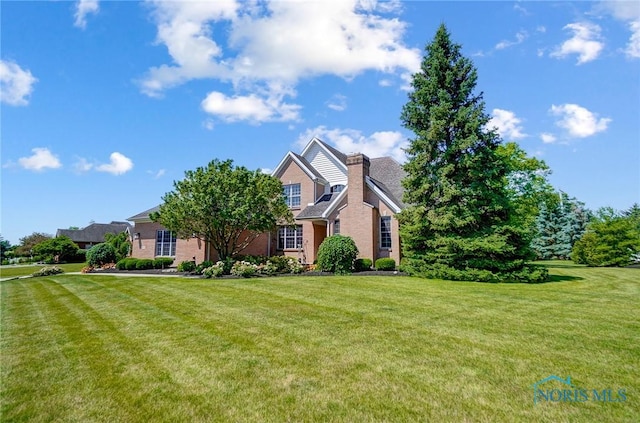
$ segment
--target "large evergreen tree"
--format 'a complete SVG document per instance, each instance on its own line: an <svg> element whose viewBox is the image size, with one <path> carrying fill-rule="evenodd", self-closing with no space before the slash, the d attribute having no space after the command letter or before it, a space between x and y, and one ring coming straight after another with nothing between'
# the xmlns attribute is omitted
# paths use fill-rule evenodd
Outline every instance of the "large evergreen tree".
<svg viewBox="0 0 640 423"><path fill-rule="evenodd" d="M405 260L405 267L410 273L455 280L510 281L538 282L546 279L546 271L528 266L526 262L533 257L525 231L514 223L514 209L509 199L507 184L508 163L496 152L502 141L496 131L487 128L490 117L485 113L482 94L475 94L477 72L470 60L462 56L460 45L453 43L445 26L441 25L431 43L427 45L420 71L414 75L409 100L403 109L401 117L404 126L415 134L407 150L408 160L404 167L408 175L403 182L405 189L405 202L411 205L399 215Z"/></svg>

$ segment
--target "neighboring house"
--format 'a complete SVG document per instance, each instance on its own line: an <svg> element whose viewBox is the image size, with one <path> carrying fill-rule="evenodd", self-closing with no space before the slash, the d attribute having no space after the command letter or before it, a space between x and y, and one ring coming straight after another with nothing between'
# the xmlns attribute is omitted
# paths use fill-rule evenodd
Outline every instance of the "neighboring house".
<svg viewBox="0 0 640 423"><path fill-rule="evenodd" d="M132 226L126 222L114 222L107 224L94 223L82 229L58 229L56 233L56 237L62 236L66 236L76 243L80 249L88 249L97 244L105 242L105 235L109 233L114 234L118 234L125 231L130 232Z"/></svg>
<svg viewBox="0 0 640 423"><path fill-rule="evenodd" d="M370 158L362 154L346 155L314 137L299 155L289 151L271 174L282 181L286 200L294 215L296 222L295 227L282 226L272 233L261 235L241 254L267 255L286 255L298 259L304 263L311 263L316 259L319 246L326 237L339 233L353 238L359 250L359 257L375 260L382 257L392 257L399 263L400 257L400 242L395 215L403 209L401 181L405 174L400 164L390 157ZM134 223L132 256L142 258L165 256L175 257L176 262L193 259L197 262L208 259L216 260L215 254L198 239L176 239L171 232L151 220L149 216L159 206L128 218Z"/></svg>

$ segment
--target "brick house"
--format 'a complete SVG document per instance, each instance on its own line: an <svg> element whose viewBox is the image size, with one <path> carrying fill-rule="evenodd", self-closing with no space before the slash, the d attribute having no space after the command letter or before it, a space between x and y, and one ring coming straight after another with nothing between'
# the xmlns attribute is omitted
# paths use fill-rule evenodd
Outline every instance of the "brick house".
<svg viewBox="0 0 640 423"><path fill-rule="evenodd" d="M400 262L400 242L395 214L403 209L401 181L405 174L400 164L390 157L370 158L362 153L347 155L314 137L299 154L288 152L271 174L282 181L285 198L295 217L295 227L279 227L275 232L262 234L241 254L252 255L284 255L296 258L305 263L311 263L316 259L319 246L327 236L339 233L353 238L359 250L359 257L373 259L388 257ZM176 263L186 260L216 260L216 254L199 239L177 239L167 230L151 220L148 216L160 206L128 218L134 223L132 256L140 258L152 258L160 256L173 256Z"/></svg>
<svg viewBox="0 0 640 423"><path fill-rule="evenodd" d="M107 224L97 223L93 223L82 229L58 229L56 233L56 237L62 236L66 236L76 243L80 249L88 249L97 244L104 243L106 234L118 234L124 232L131 232L131 225L126 222L118 222L114 221Z"/></svg>

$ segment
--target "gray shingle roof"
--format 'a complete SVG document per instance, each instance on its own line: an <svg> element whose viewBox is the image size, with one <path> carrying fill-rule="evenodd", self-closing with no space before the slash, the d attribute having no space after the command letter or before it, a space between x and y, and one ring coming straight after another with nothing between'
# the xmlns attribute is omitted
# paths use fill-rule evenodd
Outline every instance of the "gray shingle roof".
<svg viewBox="0 0 640 423"><path fill-rule="evenodd" d="M396 202L399 206L404 208L406 206L402 200L404 192L401 181L406 175L406 173L397 161L390 157L382 157L370 159L370 176L379 187L392 201Z"/></svg>
<svg viewBox="0 0 640 423"><path fill-rule="evenodd" d="M336 192L331 194L324 194L316 203L312 205L307 207L296 216L296 219L321 218L323 214L331 204L333 199L338 196Z"/></svg>
<svg viewBox="0 0 640 423"><path fill-rule="evenodd" d="M148 219L150 214L159 210L160 206L161 205L159 205L152 208L137 214L133 216L128 218L127 220L132 221L140 220L144 219Z"/></svg>
<svg viewBox="0 0 640 423"><path fill-rule="evenodd" d="M105 235L109 233L116 234L120 233L132 227L130 224L121 222L111 222L113 223L106 224L94 223L82 229L75 230L71 229L58 229L56 235L57 236L68 236L73 242L94 243L99 243L104 242Z"/></svg>

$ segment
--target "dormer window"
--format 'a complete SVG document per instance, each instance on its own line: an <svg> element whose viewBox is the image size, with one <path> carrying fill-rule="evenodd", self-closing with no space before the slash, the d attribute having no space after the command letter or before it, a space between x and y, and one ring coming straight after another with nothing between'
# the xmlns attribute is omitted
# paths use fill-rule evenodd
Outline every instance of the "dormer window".
<svg viewBox="0 0 640 423"><path fill-rule="evenodd" d="M331 193L338 193L342 191L344 189L345 185L340 184L336 184L338 185L331 186Z"/></svg>
<svg viewBox="0 0 640 423"><path fill-rule="evenodd" d="M295 184L283 185L283 194L285 201L290 208L299 208L301 203L301 188L299 183Z"/></svg>

